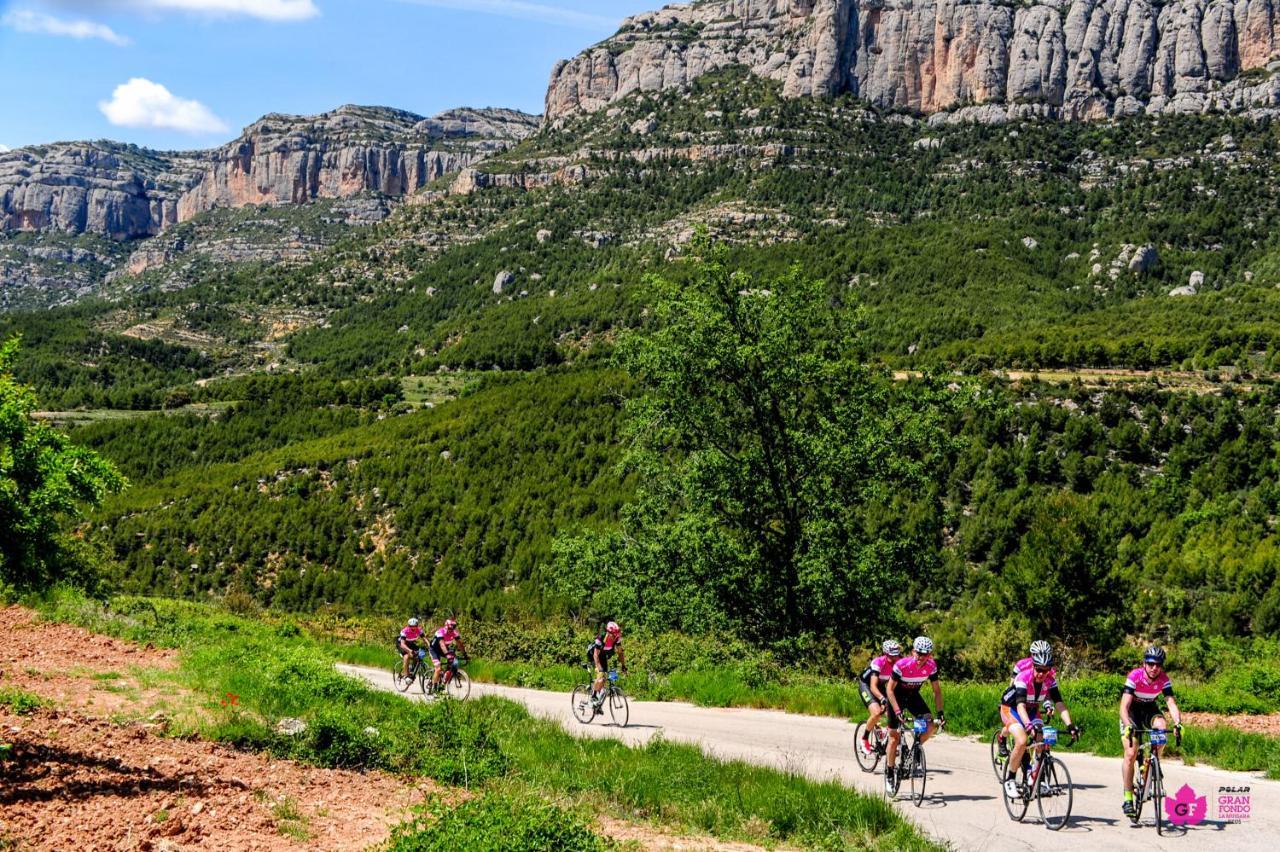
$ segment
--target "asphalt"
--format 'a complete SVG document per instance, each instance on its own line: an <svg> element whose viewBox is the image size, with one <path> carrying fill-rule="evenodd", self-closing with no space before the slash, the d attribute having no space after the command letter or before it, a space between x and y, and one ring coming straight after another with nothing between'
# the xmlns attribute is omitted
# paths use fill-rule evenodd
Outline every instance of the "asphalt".
<svg viewBox="0 0 1280 852"><path fill-rule="evenodd" d="M1149 808L1138 827L1121 814L1120 760L1058 749L1055 753L1066 765L1073 780L1074 798L1070 823L1060 831L1049 832L1040 822L1034 802L1022 823L1011 821L1000 799L1001 792L991 769L988 741L940 734L925 745L929 773L926 799L919 808L901 799L894 806L930 836L957 850L1109 850L1229 850L1233 852L1280 852L1280 782L1265 779L1260 773L1232 772L1164 760L1166 789L1173 796L1184 784L1206 799L1206 818L1196 826L1166 827L1164 836L1156 835ZM614 738L639 746L660 733L666 740L693 743L713 758L742 760L823 780L834 780L869 794L883 795L883 776L861 772L853 757L853 725L841 719L753 709L700 707L680 702L631 701L629 726L621 728L600 719L583 726L572 715L569 694L476 683L471 696L495 695L522 703L535 715L555 720L573 735ZM390 671L339 664L339 669L383 689L392 690ZM1235 823L1225 818L1224 798L1231 798L1237 808L1247 799L1247 818ZM408 697L423 699L414 688Z"/></svg>

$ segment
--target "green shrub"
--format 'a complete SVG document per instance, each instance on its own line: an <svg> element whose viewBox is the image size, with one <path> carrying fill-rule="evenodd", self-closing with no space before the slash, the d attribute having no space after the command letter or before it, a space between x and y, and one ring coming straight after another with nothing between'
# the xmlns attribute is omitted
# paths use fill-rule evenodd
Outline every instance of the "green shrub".
<svg viewBox="0 0 1280 852"><path fill-rule="evenodd" d="M387 754L376 733L367 731L353 721L347 708L330 708L326 707L317 712L310 720L299 741L296 753L322 766L349 769L366 769L381 768L387 764Z"/></svg>
<svg viewBox="0 0 1280 852"><path fill-rule="evenodd" d="M44 700L36 695L14 687L0 688L0 705L6 706L17 715L29 715L45 704Z"/></svg>
<svg viewBox="0 0 1280 852"><path fill-rule="evenodd" d="M593 852L608 848L608 844L575 815L535 797L490 793L397 827L385 852L452 852L461 848L483 852Z"/></svg>

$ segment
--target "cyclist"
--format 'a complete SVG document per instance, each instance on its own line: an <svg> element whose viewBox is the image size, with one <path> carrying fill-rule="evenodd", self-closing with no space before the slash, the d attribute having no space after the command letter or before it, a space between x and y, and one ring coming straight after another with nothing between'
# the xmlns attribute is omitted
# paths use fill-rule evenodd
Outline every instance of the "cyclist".
<svg viewBox="0 0 1280 852"><path fill-rule="evenodd" d="M882 654L871 660L860 676L858 683L858 689L867 707L869 714L860 747L868 754L872 752L874 748L869 738L880 718L888 706L888 701L883 692L883 688L891 676L893 665L902 657L902 646L897 640L889 639L882 644Z"/></svg>
<svg viewBox="0 0 1280 852"><path fill-rule="evenodd" d="M1072 723L1069 711L1061 696L1054 669L1052 652L1046 642L1039 646L1033 645L1030 668L1019 672L1001 698L1000 713L1005 729L1013 736L1014 746L1006 767L1004 786L1006 795L1015 800L1020 794L1015 778L1016 768L1021 766L1027 747L1029 730L1044 727L1039 715L1041 702L1051 701L1067 724L1074 743L1079 737L1079 729Z"/></svg>
<svg viewBox="0 0 1280 852"><path fill-rule="evenodd" d="M1034 666L1034 659L1038 654L1042 655L1047 654L1052 658L1052 648L1046 640L1034 640L1030 645L1027 657L1020 659L1013 664L1010 686L1014 685L1019 674L1031 670ZM1007 743L1008 724L1003 722L998 738L998 748L1000 756L1005 757L1009 755ZM1056 679L1056 670L1049 674Z"/></svg>
<svg viewBox="0 0 1280 852"><path fill-rule="evenodd" d="M454 657L454 644L465 654L465 646L457 630L457 621L450 618L445 621L443 626L436 630L429 643L428 651L433 663L432 689L439 688L443 675L442 660L447 658L451 663Z"/></svg>
<svg viewBox="0 0 1280 852"><path fill-rule="evenodd" d="M623 674L627 672L624 652L621 642L621 628L615 621L609 621L603 634L597 634L587 649L588 666L594 666L595 672L592 701L596 716L603 712L603 691L605 676L610 659L616 652Z"/></svg>
<svg viewBox="0 0 1280 852"><path fill-rule="evenodd" d="M415 617L409 618L405 627L401 629L396 640L396 650L401 655L403 662L403 677L408 679L411 659L421 649L417 641L423 636L424 632L419 625L419 620Z"/></svg>
<svg viewBox="0 0 1280 852"><path fill-rule="evenodd" d="M1181 715L1175 700L1172 683L1164 669L1167 654L1160 646L1152 645L1145 650L1142 665L1129 673L1122 691L1119 710L1120 728L1124 750L1122 777L1124 788L1123 813L1131 818L1135 812L1133 779L1135 762L1139 745L1131 735L1134 730L1166 729L1167 723L1156 702L1160 694L1165 697L1169 712L1173 716L1175 732L1181 736ZM1156 746L1157 755L1162 751L1162 747Z"/></svg>
<svg viewBox="0 0 1280 852"><path fill-rule="evenodd" d="M887 695L889 702L889 741L888 745L885 783L887 792L893 794L896 751L901 735L900 728L903 708L914 717L928 719L927 731L919 738L921 743L926 742L945 721L942 696L937 665L933 657L933 644L931 638L920 636L913 641L913 655L899 659L893 666L887 686ZM932 684L937 721L934 721L920 692L921 688L927 680Z"/></svg>

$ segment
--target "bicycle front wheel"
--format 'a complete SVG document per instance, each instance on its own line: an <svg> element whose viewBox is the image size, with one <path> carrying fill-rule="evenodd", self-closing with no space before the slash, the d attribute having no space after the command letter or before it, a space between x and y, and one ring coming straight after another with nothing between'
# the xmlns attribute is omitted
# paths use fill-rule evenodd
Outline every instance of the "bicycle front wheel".
<svg viewBox="0 0 1280 852"><path fill-rule="evenodd" d="M572 710L575 717L581 724L588 724L594 719L595 709L592 703L592 689L590 684L584 684L574 688L572 695Z"/></svg>
<svg viewBox="0 0 1280 852"><path fill-rule="evenodd" d="M610 690L608 698L609 708L611 717L615 725L619 727L627 727L629 720L629 706L628 701L625 695L620 689L615 688Z"/></svg>
<svg viewBox="0 0 1280 852"><path fill-rule="evenodd" d="M1015 779L1018 783L1021 792L1016 798L1010 799L1004 789L1002 780L1000 794L1010 818L1015 821L1019 822L1023 820L1028 809L1030 801L1026 793L1027 774L1025 769L1019 769L1015 774Z"/></svg>
<svg viewBox="0 0 1280 852"><path fill-rule="evenodd" d="M402 665L394 665L392 669L393 684L397 690L403 692L407 691L414 679L412 675L404 677L402 673L403 670Z"/></svg>
<svg viewBox="0 0 1280 852"><path fill-rule="evenodd" d="M913 804L917 807L921 806L924 800L927 777L927 765L923 748L918 742L913 745L912 752L912 762L910 778L911 796Z"/></svg>
<svg viewBox="0 0 1280 852"><path fill-rule="evenodd" d="M454 672L451 679L447 685L445 692L446 696L459 700L464 700L469 696L471 688L471 682L469 677L462 669Z"/></svg>
<svg viewBox="0 0 1280 852"><path fill-rule="evenodd" d="M1037 783L1036 799L1040 815L1047 829L1057 831L1064 827L1069 820L1073 802L1073 789L1069 773L1065 765L1058 758L1046 758Z"/></svg>
<svg viewBox="0 0 1280 852"><path fill-rule="evenodd" d="M1147 779L1147 797L1151 799L1154 812L1155 826L1157 834L1162 834L1164 825L1164 796L1162 770L1158 758L1153 753Z"/></svg>
<svg viewBox="0 0 1280 852"><path fill-rule="evenodd" d="M997 729L992 735L990 744L991 764L997 781L1003 783L1005 776L1006 766L1009 756L1000 754L999 745L1000 729Z"/></svg>
<svg viewBox="0 0 1280 852"><path fill-rule="evenodd" d="M856 761L863 772L873 773L880 759L880 755L877 745L873 742L870 752L866 751L863 746L864 741L870 741L868 736L876 732L868 730L865 722L859 722L855 729L854 738L854 749Z"/></svg>

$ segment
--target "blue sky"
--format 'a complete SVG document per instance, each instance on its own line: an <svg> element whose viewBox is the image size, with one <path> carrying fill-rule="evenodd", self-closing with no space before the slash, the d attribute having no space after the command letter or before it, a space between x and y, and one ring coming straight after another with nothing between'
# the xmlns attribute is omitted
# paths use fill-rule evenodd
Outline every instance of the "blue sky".
<svg viewBox="0 0 1280 852"><path fill-rule="evenodd" d="M168 150L210 147L232 139L241 128L267 112L315 114L345 103L388 105L427 115L455 106L505 106L539 113L552 65L613 33L623 17L663 5L662 0L0 0L0 147L61 140L110 138Z"/></svg>

